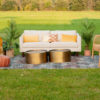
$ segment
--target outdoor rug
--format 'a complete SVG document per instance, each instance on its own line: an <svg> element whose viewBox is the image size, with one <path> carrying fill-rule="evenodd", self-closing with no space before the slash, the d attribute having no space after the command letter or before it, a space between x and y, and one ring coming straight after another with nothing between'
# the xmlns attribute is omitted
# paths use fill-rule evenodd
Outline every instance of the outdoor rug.
<svg viewBox="0 0 100 100"><path fill-rule="evenodd" d="M74 68L84 68L82 69L87 68L98 68L99 56L95 56L93 60L91 57L79 56L78 57L76 56L72 56L71 58L71 62L61 63L58 64L54 63L46 63L38 65L26 64L26 62L25 57L19 56L15 56L17 57L11 58L11 63L9 67L3 68L5 67L0 67L0 69L59 69Z"/></svg>

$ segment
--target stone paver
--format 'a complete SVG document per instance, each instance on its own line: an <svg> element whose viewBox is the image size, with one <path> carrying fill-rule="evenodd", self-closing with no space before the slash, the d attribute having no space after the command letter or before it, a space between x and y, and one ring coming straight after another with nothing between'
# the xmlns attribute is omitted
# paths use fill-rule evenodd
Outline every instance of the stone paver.
<svg viewBox="0 0 100 100"><path fill-rule="evenodd" d="M9 67L5 68L0 67L0 69L59 69L74 68L84 68L82 69L87 68L98 68L98 64L99 58L98 56L95 56L93 60L91 57L79 56L80 57L72 56L71 58L71 62L61 63L62 64L48 63L38 65L26 64L25 59L25 57L17 56L13 58L11 60L11 65Z"/></svg>

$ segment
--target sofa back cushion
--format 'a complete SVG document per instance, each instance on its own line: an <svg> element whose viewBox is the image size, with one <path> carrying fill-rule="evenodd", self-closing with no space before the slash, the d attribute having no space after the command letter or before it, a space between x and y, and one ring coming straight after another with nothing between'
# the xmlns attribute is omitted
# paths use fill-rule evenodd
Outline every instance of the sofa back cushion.
<svg viewBox="0 0 100 100"><path fill-rule="evenodd" d="M54 31L51 31L51 34L58 34L58 41L61 41L62 37L62 34L67 35L77 35L77 34L75 30L68 31L64 30L58 30Z"/></svg>
<svg viewBox="0 0 100 100"><path fill-rule="evenodd" d="M43 31L45 30L25 30L24 33L25 36L26 34L29 35L38 35L39 37L39 43L41 41L42 43L43 37L44 36L50 33L50 31L49 30ZM45 41L45 40L44 39L44 41Z"/></svg>
<svg viewBox="0 0 100 100"><path fill-rule="evenodd" d="M41 42L49 42L49 34L42 34L41 38Z"/></svg>

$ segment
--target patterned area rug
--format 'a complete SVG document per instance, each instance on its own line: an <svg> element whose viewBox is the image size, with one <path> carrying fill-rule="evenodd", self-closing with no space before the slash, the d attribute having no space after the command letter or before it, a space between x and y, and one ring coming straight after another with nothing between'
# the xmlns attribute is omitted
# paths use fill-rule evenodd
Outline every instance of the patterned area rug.
<svg viewBox="0 0 100 100"><path fill-rule="evenodd" d="M26 64L25 59L25 57L17 56L11 59L11 65L9 67L5 68L0 67L2 68L0 69L59 69L74 68L84 68L82 69L87 68L98 68L98 66L99 56L95 56L93 60L91 57L78 56L80 57L72 56L71 58L71 62L62 63L58 64L54 63L47 63L38 65Z"/></svg>

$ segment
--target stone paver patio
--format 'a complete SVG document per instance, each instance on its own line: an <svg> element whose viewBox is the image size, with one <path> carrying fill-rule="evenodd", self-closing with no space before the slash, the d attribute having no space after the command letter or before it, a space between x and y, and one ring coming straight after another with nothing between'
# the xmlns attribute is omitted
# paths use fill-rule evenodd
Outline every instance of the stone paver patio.
<svg viewBox="0 0 100 100"><path fill-rule="evenodd" d="M26 64L25 61L25 57L17 56L11 59L11 65L9 67L5 68L0 67L2 68L0 69L59 69L74 68L98 68L98 66L99 56L95 56L93 60L91 57L78 56L80 57L72 56L71 61L72 62L62 63L63 64L48 63L38 65Z"/></svg>

